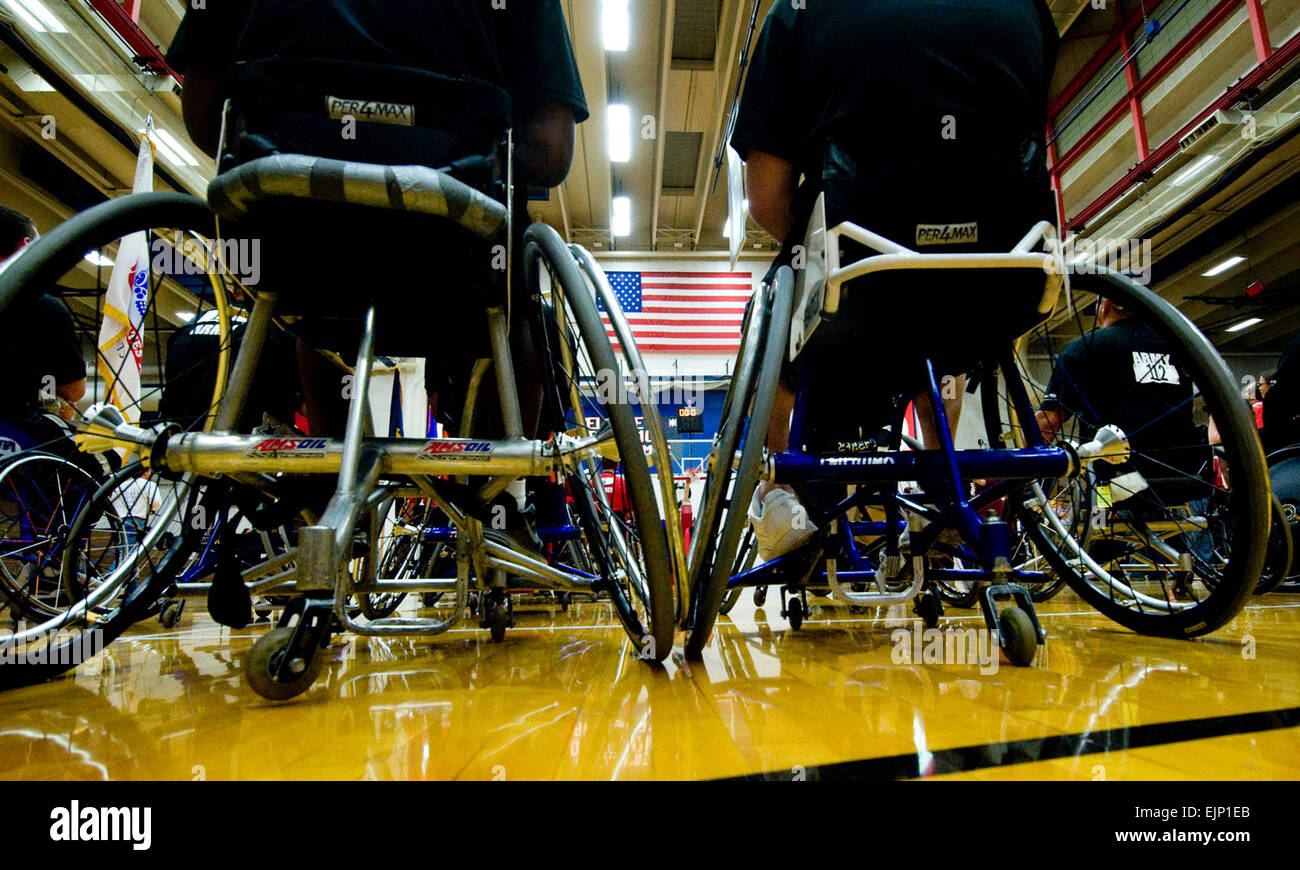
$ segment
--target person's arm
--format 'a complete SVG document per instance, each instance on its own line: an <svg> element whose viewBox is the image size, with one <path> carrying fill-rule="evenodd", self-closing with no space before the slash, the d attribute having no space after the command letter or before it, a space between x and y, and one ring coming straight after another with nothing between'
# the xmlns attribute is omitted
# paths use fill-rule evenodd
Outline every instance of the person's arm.
<svg viewBox="0 0 1300 870"><path fill-rule="evenodd" d="M556 101L540 105L525 124L517 146L517 155L524 167L525 175L530 184L550 188L560 185L567 175L573 159L576 120L574 110L568 105Z"/></svg>
<svg viewBox="0 0 1300 870"><path fill-rule="evenodd" d="M800 173L796 166L785 158L755 150L749 150L746 166L746 190L750 205L750 213L762 228L779 240L785 240L793 228L793 200L797 189Z"/></svg>
<svg viewBox="0 0 1300 870"><path fill-rule="evenodd" d="M752 55L730 144L746 162L746 189L750 213L758 224L783 243L794 228L793 205L800 178L799 165L804 156L805 144L811 132L810 97L800 89L806 75L799 31L801 16L786 4L776 4L769 13Z"/></svg>
<svg viewBox="0 0 1300 870"><path fill-rule="evenodd" d="M185 80L183 100L183 115L187 131L194 144L210 157L217 157L221 127L223 100L220 87L220 76L215 70L201 66L191 66L182 71Z"/></svg>
<svg viewBox="0 0 1300 870"><path fill-rule="evenodd" d="M1051 444L1060 432L1066 419L1065 415L1059 410L1054 409L1048 410L1041 409L1036 412L1035 416L1038 427L1046 443Z"/></svg>
<svg viewBox="0 0 1300 870"><path fill-rule="evenodd" d="M83 377L79 380L56 386L56 394L67 403L59 408L59 416L66 422L71 422L76 416L76 406L86 395L87 380Z"/></svg>

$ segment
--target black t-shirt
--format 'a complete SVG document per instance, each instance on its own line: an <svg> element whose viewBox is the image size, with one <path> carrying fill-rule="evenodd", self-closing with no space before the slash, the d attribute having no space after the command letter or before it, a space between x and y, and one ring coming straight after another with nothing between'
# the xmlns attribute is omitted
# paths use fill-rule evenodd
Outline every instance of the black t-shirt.
<svg viewBox="0 0 1300 870"><path fill-rule="evenodd" d="M1058 356L1041 409L1061 412L1066 419L1077 417L1081 425L1080 437L1090 437L1100 425L1118 425L1128 436L1137 457L1135 464L1144 476L1172 478L1196 473L1207 452L1206 440L1195 423L1193 401L1196 390L1189 373L1183 371L1171 357L1168 344L1147 324L1134 317L1084 335L1069 343Z"/></svg>
<svg viewBox="0 0 1300 870"><path fill-rule="evenodd" d="M915 141L937 140L961 143L967 127L1041 137L1045 134L1048 93L1058 39L1042 0L999 0L995 4L978 0L817 0L798 10L789 2L772 6L753 54L731 144L745 157L750 148L785 158L806 171L820 164L822 143L836 134L848 141L883 140L900 153L911 150ZM942 140L944 115L953 115L955 139ZM914 120L927 124L924 129L909 129Z"/></svg>
<svg viewBox="0 0 1300 870"><path fill-rule="evenodd" d="M1289 341L1281 355L1273 383L1264 400L1263 417L1264 426L1262 435L1266 450L1271 452L1300 442L1300 333Z"/></svg>
<svg viewBox="0 0 1300 870"><path fill-rule="evenodd" d="M976 186L986 181L1012 200L1014 230L981 232L981 240L1000 247L1006 235L1018 240L1035 220L1050 217L1050 189L1045 167L1046 110L1059 37L1041 0L814 0L801 9L782 1L771 8L753 53L731 142L743 158L756 149L791 161L807 179L795 204L796 223L801 225L820 189L828 142L834 142L854 159L851 171L827 170L840 178L867 179L827 187L830 223L850 218L909 246L915 234L904 215L894 222L889 215L916 202L949 202L963 221L983 220L980 206L991 198ZM1034 181L1023 194L1007 190L1031 173ZM937 223L947 223L941 204ZM802 239L802 225L793 232Z"/></svg>
<svg viewBox="0 0 1300 870"><path fill-rule="evenodd" d="M0 367L7 375L0 379L0 415L12 418L27 418L40 412L42 390L51 386L59 388L86 378L86 364L71 313L62 301L50 294L43 294L33 302L6 312L0 320Z"/></svg>
<svg viewBox="0 0 1300 870"><path fill-rule="evenodd" d="M220 0L204 10L188 10L167 56L170 63L181 70L193 66L226 69L236 60L272 58L328 58L405 66L453 76L468 75L503 87L511 96L517 121L525 119L542 103L557 102L571 107L579 124L589 115L559 0L519 0L497 10L489 0Z"/></svg>
<svg viewBox="0 0 1300 870"><path fill-rule="evenodd" d="M165 369L166 384L159 403L159 415L162 420L177 423L188 430L196 429L212 410L220 348L220 332L215 316L208 314L177 330L168 341ZM247 433L262 423L263 413L268 413L281 422L292 424L299 400L300 387L295 340L273 325L264 346L238 428L240 432ZM231 367L241 344L247 324L241 321L234 324L231 331Z"/></svg>

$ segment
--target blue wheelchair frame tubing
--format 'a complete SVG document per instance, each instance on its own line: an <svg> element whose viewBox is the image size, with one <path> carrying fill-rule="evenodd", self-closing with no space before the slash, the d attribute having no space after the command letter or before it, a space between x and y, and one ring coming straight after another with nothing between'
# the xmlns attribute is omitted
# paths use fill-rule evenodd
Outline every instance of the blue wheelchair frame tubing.
<svg viewBox="0 0 1300 870"><path fill-rule="evenodd" d="M925 361L927 392L935 411L940 444L937 450L901 451L903 423L908 403L899 402L893 413L890 449L861 456L829 456L790 451L773 456L773 483L782 484L839 483L860 485L860 489L832 507L808 518L821 529L834 520L839 553L848 558L849 568L835 571L841 583L874 580L878 565L861 553L856 536L885 535L885 554L898 556L898 537L907 526L903 518L903 507L957 530L965 543L958 555L977 558L984 570L943 569L927 571L927 576L966 580L989 576L998 557L1009 557L1010 542L1004 526L994 531L980 521L980 510L1023 488L1026 480L1061 477L1070 472L1074 459L1065 448L1047 446L1034 421L1034 410L1011 353L1000 359L1008 392L1017 414L1026 447L1019 449L956 450L932 360ZM777 576L795 576L808 569L807 552L801 549L731 577L727 588L773 585ZM805 366L793 411L790 444L803 442L809 372ZM842 519L848 510L878 504L885 511L885 521L852 522ZM966 480L989 477L998 481L973 497L966 495ZM1014 571L1011 579L1030 582L1046 582L1046 574ZM921 493L899 494L896 484L907 479L919 483ZM993 388L997 381L991 378L983 388ZM965 549L973 544L976 552Z"/></svg>

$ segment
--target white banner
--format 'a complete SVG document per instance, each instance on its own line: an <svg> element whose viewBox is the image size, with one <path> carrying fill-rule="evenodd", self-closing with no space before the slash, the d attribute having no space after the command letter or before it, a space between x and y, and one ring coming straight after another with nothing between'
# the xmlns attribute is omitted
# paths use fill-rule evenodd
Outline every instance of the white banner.
<svg viewBox="0 0 1300 870"><path fill-rule="evenodd" d="M138 422L140 415L141 372L143 341L142 332L151 279L148 236L142 231L121 239L104 301L104 316L98 344L97 369L105 382L106 400L120 409L129 422ZM153 192L153 147L148 137L142 135L133 188L133 194Z"/></svg>

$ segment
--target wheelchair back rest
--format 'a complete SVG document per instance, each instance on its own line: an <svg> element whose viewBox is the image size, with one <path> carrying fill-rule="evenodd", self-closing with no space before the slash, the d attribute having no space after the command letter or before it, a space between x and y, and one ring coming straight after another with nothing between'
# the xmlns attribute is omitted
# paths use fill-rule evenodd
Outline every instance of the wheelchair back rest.
<svg viewBox="0 0 1300 870"><path fill-rule="evenodd" d="M279 58L238 64L220 175L208 186L209 205L224 220L223 236L264 240L260 288L279 293L278 312L334 321L322 346L347 354L356 331L354 321L372 304L378 308L379 352L420 356L430 337L430 321L460 323L503 296L502 278L491 268L492 251L508 221L500 185L506 159L502 145L510 124L510 99L503 90L490 83L409 68L328 60Z"/></svg>
<svg viewBox="0 0 1300 870"><path fill-rule="evenodd" d="M880 162L880 153L857 159L833 142L827 146L820 197L813 206L804 246L807 264L800 278L790 352L792 360L811 342L823 349L861 345L866 329L892 335L911 330L926 341L917 343L920 358L928 356L926 344L947 349L947 364L958 366L1035 327L1050 313L1063 285L1062 269L1046 267L1045 255L1055 244L1050 183L1035 142L1029 142L1017 152L989 147L956 155L945 162L941 154L917 151L895 166ZM1016 266L987 263L932 265L913 259L918 255L1008 255L1036 228L1043 233L1027 253L1040 255ZM837 269L884 255L913 258L910 264L878 262L882 270L841 281L832 279ZM847 222L878 238L880 251L850 236L861 232L836 229Z"/></svg>
<svg viewBox="0 0 1300 870"><path fill-rule="evenodd" d="M236 64L226 152L222 156L221 170L275 153L308 155L352 162L442 167L471 155L487 155L497 147L510 127L511 103L508 93L491 83L469 78L453 78L421 69L326 59L273 58Z"/></svg>

